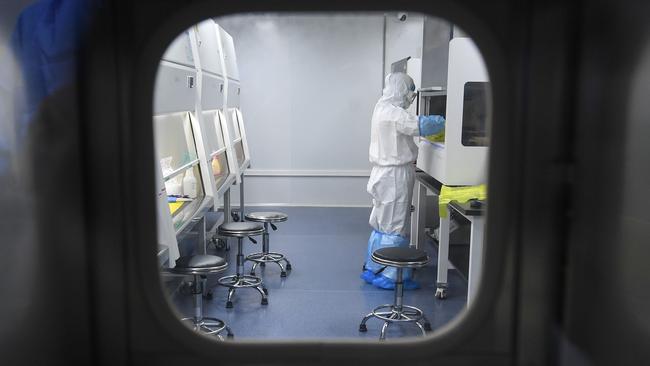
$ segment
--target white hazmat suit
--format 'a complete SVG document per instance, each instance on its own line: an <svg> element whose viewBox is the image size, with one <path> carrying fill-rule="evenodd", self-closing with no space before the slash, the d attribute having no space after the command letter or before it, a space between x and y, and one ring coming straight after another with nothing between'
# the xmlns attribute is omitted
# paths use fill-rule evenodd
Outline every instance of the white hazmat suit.
<svg viewBox="0 0 650 366"><path fill-rule="evenodd" d="M386 268L373 262L370 257L373 251L386 246L408 246L407 233L410 221L410 211L415 175L415 167L413 163L417 158L418 149L413 136L420 136L424 121L427 127L426 132L438 132L444 128L444 119L437 115L435 121L427 117L418 117L406 111L416 96L414 81L405 73L393 73L386 76L383 94L374 108L371 124L371 138L368 158L373 166L367 186L367 191L372 197L373 208L368 222L374 229L369 241L367 257L362 278L378 287L389 288L394 285L396 270L391 267ZM405 287L406 289L412 271L404 271Z"/></svg>

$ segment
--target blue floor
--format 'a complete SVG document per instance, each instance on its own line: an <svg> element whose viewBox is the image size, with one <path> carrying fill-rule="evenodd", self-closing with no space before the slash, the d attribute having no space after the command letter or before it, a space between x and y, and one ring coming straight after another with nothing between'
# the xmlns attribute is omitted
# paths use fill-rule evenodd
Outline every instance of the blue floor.
<svg viewBox="0 0 650 366"><path fill-rule="evenodd" d="M268 339L361 338L378 339L382 322L376 319L368 320L368 333L358 333L359 322L374 306L393 302L393 291L382 290L365 283L359 278L367 247L367 241L371 230L368 224L369 208L309 208L305 207L259 208L247 207L247 212L278 210L290 215L287 222L278 224L279 230L271 233L270 249L285 254L292 264L293 269L286 278L281 278L279 268L271 263L259 271L269 291L269 303L266 307L260 304L261 296L254 289L238 289L234 298L234 309L225 309L227 288L216 285L216 279L210 279L208 285L214 292L214 299L204 301L204 314L227 322L235 334L235 339ZM425 248L433 259L427 267L417 271L416 278L423 286L419 290L405 291L405 304L416 306L424 311L434 329L439 328L453 318L465 307L467 284L454 269L449 271L449 290L447 300L435 299L436 252L432 244L427 242ZM387 337L416 336L420 334L416 325L390 325ZM172 298L179 312L188 316L192 314L192 297L175 292ZM218 251L211 245L209 253L226 257L231 265L226 274L235 274L236 241L232 241L230 252ZM260 250L261 240L259 245L245 240L244 249L246 255ZM251 264L247 263L246 268L249 272Z"/></svg>

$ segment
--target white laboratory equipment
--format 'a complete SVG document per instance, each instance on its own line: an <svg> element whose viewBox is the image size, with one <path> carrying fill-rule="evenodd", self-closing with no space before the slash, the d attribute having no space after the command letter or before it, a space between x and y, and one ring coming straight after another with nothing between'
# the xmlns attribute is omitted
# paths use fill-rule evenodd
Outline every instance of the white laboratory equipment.
<svg viewBox="0 0 650 366"><path fill-rule="evenodd" d="M420 89L420 97L418 102L419 114L443 114L446 120L444 140L433 142L420 138L417 167L445 185L453 186L476 185L486 183L486 177L488 150L488 122L491 104L489 80L485 64L478 48L470 38L462 37L452 39L449 44L449 57L447 81L447 88L427 86Z"/></svg>
<svg viewBox="0 0 650 366"><path fill-rule="evenodd" d="M220 45L222 52L222 63L225 75L226 94L223 106L223 115L227 127L229 139L228 143L231 147L234 154L235 165L231 166L236 176L236 181L239 186L240 200L239 220L243 220L244 214L244 171L250 167L250 154L244 126L242 114L240 108L240 99L241 87L233 37L224 30L224 29L217 25Z"/></svg>
<svg viewBox="0 0 650 366"><path fill-rule="evenodd" d="M240 109L240 99L241 87L233 37L220 27L218 26L223 53L223 62L226 78L226 97L224 102L223 111L227 124L231 139L231 143L234 148L237 165L238 184L244 172L250 165L250 156L242 116Z"/></svg>
<svg viewBox="0 0 650 366"><path fill-rule="evenodd" d="M194 29L196 36L196 51L199 61L199 66L198 70L200 82L200 105L197 109L197 114L200 107L200 128L203 142L202 146L211 176L215 206L219 207L219 198L227 194L236 177L235 170L231 168L235 166L234 154L229 143L229 136L222 111L225 100L226 87L224 66L222 62L222 49L220 44L218 27L213 20L209 19L198 24Z"/></svg>
<svg viewBox="0 0 650 366"><path fill-rule="evenodd" d="M199 124L194 115L198 104L197 72L195 67L196 55L192 48L192 31L188 30L175 39L168 49L159 65L154 92L154 111L153 122L157 184L158 240L160 245L168 247L169 265L173 266L180 253L178 246L177 235L198 220L203 220L203 215L213 204L213 200L207 191L207 167L205 162L201 160L197 148L197 141L200 141ZM170 192L179 194L179 186L188 189L188 196L171 197ZM170 198L177 202L168 202Z"/></svg>

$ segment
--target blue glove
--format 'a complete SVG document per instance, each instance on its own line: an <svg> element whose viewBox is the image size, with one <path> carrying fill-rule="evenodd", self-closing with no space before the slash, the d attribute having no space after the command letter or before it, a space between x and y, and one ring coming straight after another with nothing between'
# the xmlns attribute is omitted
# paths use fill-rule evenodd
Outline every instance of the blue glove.
<svg viewBox="0 0 650 366"><path fill-rule="evenodd" d="M440 132L444 129L445 125L445 118L439 115L422 116L422 115L418 117L419 119L419 128L420 136L428 136L436 134Z"/></svg>

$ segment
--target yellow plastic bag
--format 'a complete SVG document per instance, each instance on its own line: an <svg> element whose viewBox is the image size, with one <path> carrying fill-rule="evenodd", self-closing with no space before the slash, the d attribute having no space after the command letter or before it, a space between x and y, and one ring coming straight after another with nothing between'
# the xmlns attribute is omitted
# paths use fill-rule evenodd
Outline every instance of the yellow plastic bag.
<svg viewBox="0 0 650 366"><path fill-rule="evenodd" d="M445 130L443 129L442 131L436 134L427 136L425 137L428 141L433 142L445 143Z"/></svg>
<svg viewBox="0 0 650 366"><path fill-rule="evenodd" d="M472 199L484 200L487 199L487 190L485 184L474 186L451 187L443 185L438 199L439 201L439 215L441 218L448 217L448 209L447 207L448 203L455 200L462 204Z"/></svg>

